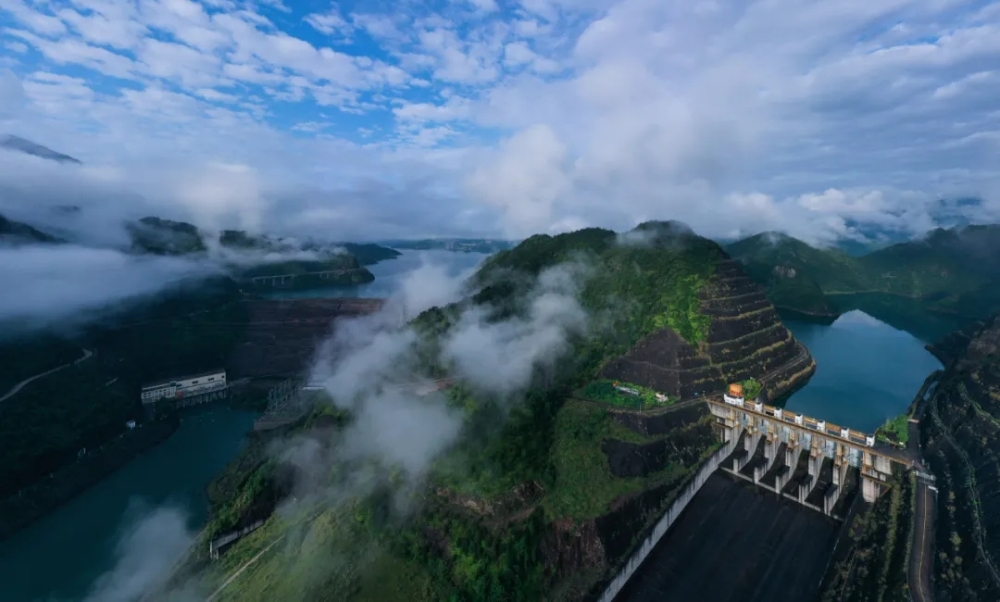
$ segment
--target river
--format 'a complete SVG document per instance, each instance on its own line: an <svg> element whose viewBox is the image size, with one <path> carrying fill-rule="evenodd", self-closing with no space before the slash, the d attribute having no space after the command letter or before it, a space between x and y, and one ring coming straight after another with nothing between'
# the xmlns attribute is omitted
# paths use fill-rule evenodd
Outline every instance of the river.
<svg viewBox="0 0 1000 602"><path fill-rule="evenodd" d="M817 363L817 371L807 385L790 396L783 407L793 411L866 432L872 432L889 418L906 411L926 377L942 365L923 346L931 340L922 340L911 334L893 327L858 309L844 314L831 324L825 325L787 318L782 319L795 337L807 347ZM936 332L926 338L943 336L944 332Z"/></svg>
<svg viewBox="0 0 1000 602"><path fill-rule="evenodd" d="M88 597L96 580L119 566L121 571L138 573L148 567L119 564L122 548L135 526L157 508L177 509L186 519L188 530L193 533L204 524L209 510L204 488L240 451L257 415L251 412L231 410L222 404L185 410L178 431L165 442L142 455L63 506L0 543L0 601L5 602L123 602L128 598ZM404 251L402 256L368 267L377 280L362 286L276 293L273 297L292 298L339 297L387 297L400 288L405 276L427 263L440 266L453 278L473 270L486 255L443 251ZM167 544L155 539L147 542L151 548Z"/></svg>

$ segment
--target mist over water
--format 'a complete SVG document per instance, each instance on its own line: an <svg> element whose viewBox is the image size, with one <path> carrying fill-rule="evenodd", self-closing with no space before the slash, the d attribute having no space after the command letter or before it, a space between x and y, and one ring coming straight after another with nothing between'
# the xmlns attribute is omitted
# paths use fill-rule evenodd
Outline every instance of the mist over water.
<svg viewBox="0 0 1000 602"><path fill-rule="evenodd" d="M52 513L0 543L0 602L124 602L136 599L136 594L154 584L173 564L207 518L208 506L204 488L241 450L246 432L251 429L256 413L230 410L221 404L185 411L180 428L170 439L142 455ZM357 287L290 292L287 297L386 297L399 293L417 301L438 302L432 291L422 292L413 288L440 288L470 273L487 255L441 251L404 251L402 256L369 267L377 281Z"/></svg>

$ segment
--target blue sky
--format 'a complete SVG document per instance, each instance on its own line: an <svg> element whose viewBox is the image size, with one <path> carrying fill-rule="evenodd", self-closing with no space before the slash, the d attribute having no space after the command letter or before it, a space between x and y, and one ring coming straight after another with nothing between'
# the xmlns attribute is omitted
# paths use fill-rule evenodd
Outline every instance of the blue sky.
<svg viewBox="0 0 1000 602"><path fill-rule="evenodd" d="M933 226L938 197L977 196L985 201L968 209L974 221L1000 220L1000 3L947 0L789 0L665 3L660 0L475 0L342 2L275 0L0 0L0 133L15 133L82 159L83 167L52 165L6 153L0 155L0 185L10 191L0 210L34 216L48 203L72 201L107 219L153 211L194 220L206 226L236 225L287 232L363 238L469 234L521 236L592 225L623 229L645 219L681 219L703 234L723 236L778 228L817 242L856 235L855 223L914 233Z"/></svg>

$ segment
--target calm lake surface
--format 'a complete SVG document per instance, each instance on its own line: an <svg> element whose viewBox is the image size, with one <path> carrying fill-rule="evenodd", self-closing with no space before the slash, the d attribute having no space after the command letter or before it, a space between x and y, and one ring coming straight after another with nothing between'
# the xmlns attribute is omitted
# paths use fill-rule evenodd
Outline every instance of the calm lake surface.
<svg viewBox="0 0 1000 602"><path fill-rule="evenodd" d="M257 413L231 410L220 403L185 411L178 431L165 442L149 451L54 512L0 543L0 602L119 602L119 598L87 600L95 581L118 566L122 542L137 523L156 509L165 507L177 509L186 516L188 529L195 531L205 523L209 508L204 488L241 450L245 442L244 434L252 428ZM427 263L441 267L451 276L460 276L474 269L487 255L441 251L404 251L402 256L368 267L377 278L374 282L357 287L320 289L275 294L284 298L347 297L387 297L398 290L407 275Z"/></svg>
<svg viewBox="0 0 1000 602"><path fill-rule="evenodd" d="M906 411L926 377L942 365L924 348L925 342L906 332L897 329L859 310L855 310L844 314L831 325L823 325L785 318L784 323L809 350L817 362L816 373L805 387L792 395L785 404L786 409L866 432L872 432L887 419Z"/></svg>

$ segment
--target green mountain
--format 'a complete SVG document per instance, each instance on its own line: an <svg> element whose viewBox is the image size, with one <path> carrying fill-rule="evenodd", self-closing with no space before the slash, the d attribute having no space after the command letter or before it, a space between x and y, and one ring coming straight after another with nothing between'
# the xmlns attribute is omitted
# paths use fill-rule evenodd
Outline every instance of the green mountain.
<svg viewBox="0 0 1000 602"><path fill-rule="evenodd" d="M727 249L731 256L741 262L749 274L766 289L769 297L777 306L809 314L834 317L853 303L850 296L865 293L880 293L918 300L930 310L954 314L969 319L980 319L1000 307L1000 226L986 225L934 230L921 239L896 244L856 257L836 249L818 249L791 237L774 233L761 234L730 244Z"/></svg>
<svg viewBox="0 0 1000 602"><path fill-rule="evenodd" d="M8 150L20 152L61 163L66 163L83 164L79 160L66 154L60 153L42 145L14 135L4 135L0 137L0 148Z"/></svg>
<svg viewBox="0 0 1000 602"><path fill-rule="evenodd" d="M376 245L301 245L263 235L255 235L239 230L223 230L219 235L219 244L228 250L267 253L291 253L308 250L320 255L318 259L265 262L249 267L234 263L231 267L233 275L249 290L261 292L273 289L305 289L329 286L349 286L373 281L375 277L363 266L387 258L399 256L399 252ZM126 225L131 238L131 251L135 253L178 256L208 253L207 235L192 224L153 217L146 217ZM366 262L350 252L350 247L362 253Z"/></svg>
<svg viewBox="0 0 1000 602"><path fill-rule="evenodd" d="M1000 527L1000 472L997 465L997 441L1000 436L1000 315L994 315L962 333L958 333L935 346L936 352L947 364L929 401L920 425L920 440L923 457L936 477L937 499L934 538L935 561L930 564L934 573L933 583L939 600L968 601L1000 599L1000 583L996 576L996 563L1000 555L1000 540L993 536Z"/></svg>
<svg viewBox="0 0 1000 602"><path fill-rule="evenodd" d="M137 253L173 256L207 252L207 248L201 232L192 224L149 216L126 224L126 229L131 238L131 251Z"/></svg>
<svg viewBox="0 0 1000 602"><path fill-rule="evenodd" d="M27 224L8 219L0 214L0 243L12 244L16 245L21 244L46 243L51 244L62 243L66 241L56 237L45 233Z"/></svg>
<svg viewBox="0 0 1000 602"><path fill-rule="evenodd" d="M249 601L281 599L400 601L590 599L609 581L707 454L719 446L705 404L684 402L720 390L733 380L760 379L769 395L782 396L807 381L816 365L783 325L761 290L718 245L669 223L647 223L636 228L642 236L620 237L610 230L588 229L557 236L537 235L488 259L471 280L468 296L455 304L429 309L414 320L413 370L430 379L462 373L438 351L449 336L468 327L468 311L493 325L521 323L540 307L551 315L564 315L569 305L551 287L573 296L588 312L587 326L567 333L567 350L549 368L536 367L517 403L473 381L458 380L447 392L447 402L462 416L463 430L457 442L434 462L413 513L396 513L393 486L406 480L396 475L338 503L306 502L272 517L273 509L289 496L290 464L267 460L266 441L246 451L211 487L212 521L175 578L210 592L246 559L253 558L283 534L304 542L260 556L254 567L228 586L227 598ZM339 431L355 418L321 401L313 414L281 436L311 438L335 457ZM207 540L262 518L266 525L231 548L220 562L206 562ZM340 460L324 472L324 487L347 483L358 466ZM641 393L635 398L613 389L612 381L627 382Z"/></svg>
<svg viewBox="0 0 1000 602"><path fill-rule="evenodd" d="M402 254L395 249L373 243L345 243L341 246L349 253L357 258L361 265L373 265L382 261L393 259L400 256Z"/></svg>

